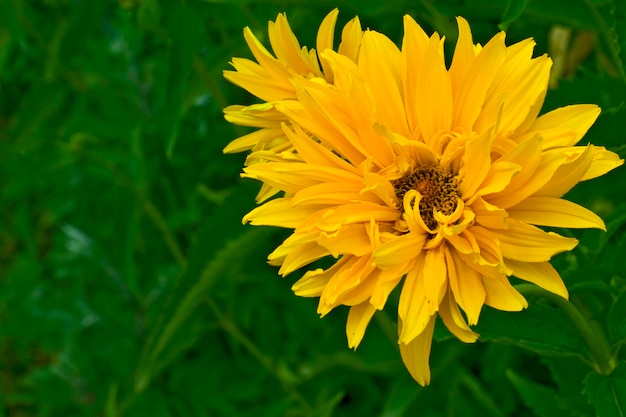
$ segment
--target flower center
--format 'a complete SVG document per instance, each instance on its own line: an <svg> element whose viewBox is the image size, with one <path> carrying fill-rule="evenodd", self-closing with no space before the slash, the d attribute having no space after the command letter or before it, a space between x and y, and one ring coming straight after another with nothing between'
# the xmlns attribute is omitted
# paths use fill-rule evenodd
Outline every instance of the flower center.
<svg viewBox="0 0 626 417"><path fill-rule="evenodd" d="M434 211L440 212L446 215L452 214L457 206L458 193L457 189L458 181L456 177L438 165L430 165L426 166L418 166L407 172L404 176L393 183L396 195L402 204L404 196L409 190L414 189L418 191L422 197L419 204L419 212L424 222L429 229L433 230L437 227L437 222L434 217Z"/></svg>

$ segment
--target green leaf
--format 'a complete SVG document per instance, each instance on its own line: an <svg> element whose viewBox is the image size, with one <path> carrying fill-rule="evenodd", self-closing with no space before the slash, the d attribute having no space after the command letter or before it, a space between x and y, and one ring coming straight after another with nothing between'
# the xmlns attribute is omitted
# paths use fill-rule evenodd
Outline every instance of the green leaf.
<svg viewBox="0 0 626 417"><path fill-rule="evenodd" d="M498 26L501 30L506 31L510 27L511 23L518 19L526 7L529 0L509 0L509 1L505 10L502 17L501 22Z"/></svg>
<svg viewBox="0 0 626 417"><path fill-rule="evenodd" d="M556 384L557 390L557 394L561 401L561 405L567 409L572 416L583 417L587 417L593 415L593 408L589 403L587 397L583 393L584 388L583 381L590 369L588 365L577 358L565 357L544 357L540 360L549 370L553 380Z"/></svg>
<svg viewBox="0 0 626 417"><path fill-rule="evenodd" d="M382 411L379 417L399 417L405 415L407 410L416 399L421 392L421 391L412 381L408 385L402 378L394 383L386 397L386 401Z"/></svg>
<svg viewBox="0 0 626 417"><path fill-rule="evenodd" d="M151 335L146 344L135 376L135 390L140 393L147 387L151 380L164 364L157 365L162 354L170 342L196 308L214 284L237 271L243 264L239 262L266 242L271 229L259 228L244 228L241 224L241 219L244 213L238 209L233 211L233 207L245 207L241 202L241 198L253 200L251 194L243 190L249 190L252 184L246 182L245 187L241 187L208 219L200 230L190 251L187 264L169 298L163 307L158 321L152 330ZM230 240L223 240L220 233L225 229L229 231Z"/></svg>
<svg viewBox="0 0 626 417"><path fill-rule="evenodd" d="M172 42L170 60L170 71L167 84L168 106L167 110L165 132L167 147L167 155L171 158L178 136L180 121L184 111L184 96L187 89L188 79L191 70L196 47L201 33L200 29L202 24L196 15L185 2L175 2L172 7L170 19L170 32L172 36Z"/></svg>
<svg viewBox="0 0 626 417"><path fill-rule="evenodd" d="M622 66L622 72L626 71L626 2L617 0L613 2L614 4L613 12L615 20L615 24L614 29L616 36L615 43L616 41L616 46L619 50L619 55Z"/></svg>
<svg viewBox="0 0 626 417"><path fill-rule="evenodd" d="M608 329L610 338L613 343L623 342L626 338L626 291L623 291L612 306L608 318Z"/></svg>
<svg viewBox="0 0 626 417"><path fill-rule="evenodd" d="M609 375L602 375L595 373L590 373L585 379L585 389L590 401L594 406L598 417L622 417L626 416L626 363L622 363Z"/></svg>
<svg viewBox="0 0 626 417"><path fill-rule="evenodd" d="M560 405L561 401L556 391L552 388L527 379L519 375L510 369L506 374L507 378L516 389L526 404L537 416L546 417L554 417L566 415L564 408Z"/></svg>
<svg viewBox="0 0 626 417"><path fill-rule="evenodd" d="M481 340L494 341L513 344L541 354L559 356L582 356L586 350L585 343L568 317L559 310L543 300L529 299L529 309L519 312L502 312L490 309L485 310L475 329L480 335Z"/></svg>

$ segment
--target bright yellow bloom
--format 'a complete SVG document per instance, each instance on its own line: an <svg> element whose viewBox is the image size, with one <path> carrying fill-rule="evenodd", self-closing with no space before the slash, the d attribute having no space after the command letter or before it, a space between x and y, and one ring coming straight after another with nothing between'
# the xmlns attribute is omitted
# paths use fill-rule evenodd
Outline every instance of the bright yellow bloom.
<svg viewBox="0 0 626 417"><path fill-rule="evenodd" d="M603 221L592 212L561 197L578 182L605 174L624 162L614 153L593 145L575 146L594 122L601 110L595 105L572 105L538 116L547 88L551 63L547 56L532 58L534 43L531 39L506 47L504 33L497 34L484 46L474 44L467 21L458 17L459 37L450 68L445 67L442 38L436 33L429 37L411 17L405 16L403 46L399 48L382 34L368 30L362 34L358 56L318 47L323 64L335 77L290 75L295 96L277 101L273 109L288 121L281 126L295 156L290 159L277 150L263 162L246 167L243 175L285 192L284 196L270 200L248 214L243 222L294 229L292 234L268 256L283 276L328 255L338 259L330 268L310 270L292 287L298 296L320 297L318 312L323 316L338 305L351 306L346 327L349 347L357 348L374 313L383 308L392 289L402 284L398 309L399 345L402 358L413 378L422 385L430 383L429 356L436 315L463 342L474 342L478 336L468 327L477 323L483 305L510 312L525 308L528 302L511 286L508 277L513 275L566 298L568 293L557 271L548 263L555 254L573 249L578 241L536 227L605 228Z"/></svg>

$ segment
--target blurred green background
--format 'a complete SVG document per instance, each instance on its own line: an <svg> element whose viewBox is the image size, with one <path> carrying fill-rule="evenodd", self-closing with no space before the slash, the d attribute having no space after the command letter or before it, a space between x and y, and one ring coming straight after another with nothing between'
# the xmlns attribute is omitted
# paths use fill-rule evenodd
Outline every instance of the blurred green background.
<svg viewBox="0 0 626 417"><path fill-rule="evenodd" d="M344 331L346 309L338 309L322 320L316 315L316 300L296 298L289 289L298 274L283 280L265 262L266 255L286 236L286 232L241 225L241 217L253 207L258 184L238 179L245 155L222 155L224 145L247 131L223 121L224 106L256 102L249 94L227 83L221 74L232 56L250 57L241 32L246 25L267 45L267 21L284 11L302 45L314 46L318 23L333 7L340 7L339 26L358 14L364 26L382 32L400 43L402 15L409 12L429 33L435 30L447 36L449 54L457 37L454 15L467 17L478 42L484 43L502 27L508 27L507 44L532 36L537 40L536 55L551 50L558 64L543 112L570 103L597 103L605 110L584 141L606 146L624 156L626 24L624 1L563 0L494 2L485 0L406 1L190 0L0 0L0 416L385 416L593 416L581 381L590 369L573 355L545 356L541 336L531 335L554 307L537 299L521 316L531 321L527 330L486 308L480 333L493 342L466 346L438 328L431 360L433 378L431 387L419 388L404 369L396 347L394 301L371 325L357 353L347 349ZM579 186L568 197L597 211L607 222L610 231L571 232L581 239L580 249L554 260L574 295L586 300L592 315L609 317L609 306L626 287L623 265L626 176L622 170ZM582 343L566 319L557 315L548 329L568 349ZM550 34L561 34L562 47L550 46Z"/></svg>

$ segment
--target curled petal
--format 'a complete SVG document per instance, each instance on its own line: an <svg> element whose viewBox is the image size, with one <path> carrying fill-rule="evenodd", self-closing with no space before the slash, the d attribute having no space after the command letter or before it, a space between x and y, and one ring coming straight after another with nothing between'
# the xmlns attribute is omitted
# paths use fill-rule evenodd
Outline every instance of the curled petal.
<svg viewBox="0 0 626 417"><path fill-rule="evenodd" d="M439 309L439 314L443 321L443 322L450 332L462 341L466 343L474 343L479 335L472 331L460 311L457 303L455 302L454 297L448 290L444 296Z"/></svg>

